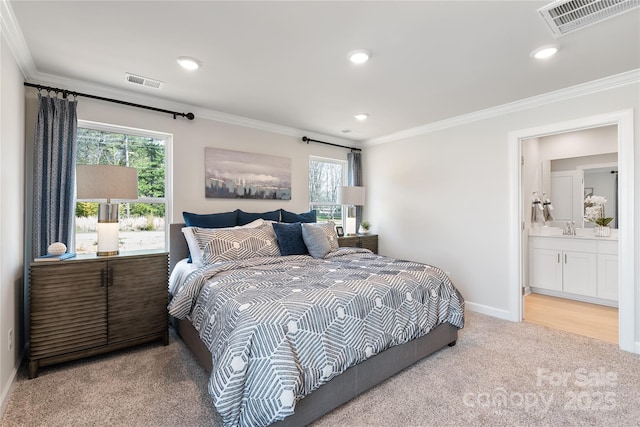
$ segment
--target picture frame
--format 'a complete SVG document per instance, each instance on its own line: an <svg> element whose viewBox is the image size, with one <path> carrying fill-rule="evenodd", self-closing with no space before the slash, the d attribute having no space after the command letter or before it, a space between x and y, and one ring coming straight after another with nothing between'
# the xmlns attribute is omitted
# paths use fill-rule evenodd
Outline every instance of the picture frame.
<svg viewBox="0 0 640 427"><path fill-rule="evenodd" d="M591 196L593 196L594 189L592 188L594 187L585 187L584 190L584 198Z"/></svg>
<svg viewBox="0 0 640 427"><path fill-rule="evenodd" d="M205 146L205 189L205 198L249 199L272 200L291 200L292 158L263 154L237 151Z"/></svg>
<svg viewBox="0 0 640 427"><path fill-rule="evenodd" d="M342 226L336 226L336 232L338 237L344 237L344 230Z"/></svg>

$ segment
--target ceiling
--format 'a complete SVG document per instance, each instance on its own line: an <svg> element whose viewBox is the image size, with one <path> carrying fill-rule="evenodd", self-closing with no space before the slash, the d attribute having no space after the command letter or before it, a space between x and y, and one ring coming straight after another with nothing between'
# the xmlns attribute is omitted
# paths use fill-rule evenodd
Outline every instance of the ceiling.
<svg viewBox="0 0 640 427"><path fill-rule="evenodd" d="M365 142L410 129L640 68L640 8L555 39L536 10L549 1L317 1L282 2L208 1L2 1L22 38L23 52L15 56L29 81L82 92L86 88L131 102L143 99L163 107L176 105L194 109L195 113L243 118L347 140ZM560 43L561 51L549 60L539 61L530 57L531 50L550 43ZM163 87L157 90L125 82L125 72L163 81ZM347 52L361 47L372 51L372 57L366 64L356 65L347 61ZM175 58L183 55L195 57L204 63L201 69L189 72L179 67ZM363 111L370 117L361 123L352 116Z"/></svg>

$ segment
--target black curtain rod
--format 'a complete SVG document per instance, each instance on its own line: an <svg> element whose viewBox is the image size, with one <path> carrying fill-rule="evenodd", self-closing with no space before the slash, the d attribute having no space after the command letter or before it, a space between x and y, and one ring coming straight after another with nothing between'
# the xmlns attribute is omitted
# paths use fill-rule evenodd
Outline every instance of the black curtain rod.
<svg viewBox="0 0 640 427"><path fill-rule="evenodd" d="M342 145L326 142L309 138L303 135L302 140L302 141L307 143L308 145L310 141L311 142L314 142L332 146L349 149L349 150L354 151L361 151L361 149Z"/></svg>
<svg viewBox="0 0 640 427"><path fill-rule="evenodd" d="M114 103L133 107L151 110L173 115L174 120L178 116L184 117L192 121L195 117L193 113L183 113L147 106L118 100L104 97L81 93L64 89L45 86L24 82L25 86L37 88L40 92L40 90L52 91L56 93L61 93L65 99L70 95L76 97L80 96Z"/></svg>

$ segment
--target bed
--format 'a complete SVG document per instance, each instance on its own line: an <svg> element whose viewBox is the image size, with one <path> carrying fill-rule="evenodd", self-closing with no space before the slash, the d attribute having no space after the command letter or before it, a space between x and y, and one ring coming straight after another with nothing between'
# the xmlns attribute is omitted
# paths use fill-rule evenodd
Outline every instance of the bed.
<svg viewBox="0 0 640 427"><path fill-rule="evenodd" d="M340 248L322 258L300 255L276 257L257 257L241 261L225 262L182 270L178 284L172 283L170 310L172 323L176 331L210 375L209 391L225 425L256 425L301 426L309 423L441 348L454 345L464 321L464 300L441 270L430 266L378 256L365 249ZM428 275L429 288L425 290L411 278L412 287L397 306L414 306L421 297L430 308L422 314L404 313L409 317L415 317L415 325L408 323L384 333L393 343L385 342L364 320L363 311L385 310L379 297L364 298L368 288L361 289L365 276L383 282L393 275L399 276ZM176 265L183 269L190 252L182 231L186 224L170 224L170 271L177 273ZM346 297L350 304L333 301L328 303L329 310L317 302L327 295ZM352 344L338 349L329 337ZM363 326L363 332L356 332L353 325ZM326 287L327 277L337 284ZM260 304L246 298L257 296ZM392 314L393 319L402 318L402 314ZM324 317L327 311L331 312L332 319ZM353 287L345 291L346 284Z"/></svg>

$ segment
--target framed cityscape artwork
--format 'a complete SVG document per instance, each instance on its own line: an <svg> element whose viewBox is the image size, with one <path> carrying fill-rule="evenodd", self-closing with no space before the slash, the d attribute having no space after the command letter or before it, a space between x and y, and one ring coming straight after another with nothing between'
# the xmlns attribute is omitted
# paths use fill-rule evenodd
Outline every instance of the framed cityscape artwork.
<svg viewBox="0 0 640 427"><path fill-rule="evenodd" d="M235 198L256 199L291 200L291 158L269 155L206 147L205 152L205 197L210 198Z"/></svg>

